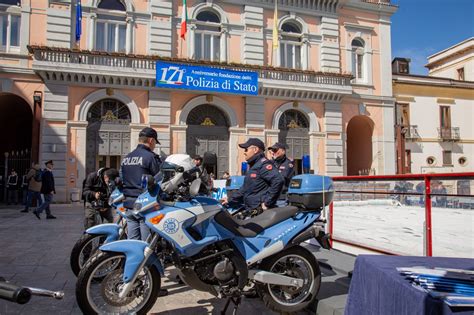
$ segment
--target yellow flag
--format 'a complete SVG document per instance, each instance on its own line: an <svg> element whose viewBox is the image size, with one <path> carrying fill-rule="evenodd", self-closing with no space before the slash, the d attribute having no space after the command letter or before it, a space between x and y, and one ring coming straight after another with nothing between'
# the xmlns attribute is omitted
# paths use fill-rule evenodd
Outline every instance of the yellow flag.
<svg viewBox="0 0 474 315"><path fill-rule="evenodd" d="M278 49L279 45L278 30L278 17L277 4L278 0L275 0L275 5L273 23L273 36L272 41L273 41L272 45L274 50L277 49Z"/></svg>

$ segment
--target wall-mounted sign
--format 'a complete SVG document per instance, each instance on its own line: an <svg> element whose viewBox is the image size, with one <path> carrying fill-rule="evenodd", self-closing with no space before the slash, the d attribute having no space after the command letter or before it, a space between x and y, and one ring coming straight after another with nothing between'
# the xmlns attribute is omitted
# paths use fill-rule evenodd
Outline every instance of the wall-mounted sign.
<svg viewBox="0 0 474 315"><path fill-rule="evenodd" d="M162 88L171 88L193 90L207 91L219 93L229 93L245 95L258 95L258 73L253 71L235 71L209 67L180 64L160 61L156 62L156 86Z"/></svg>

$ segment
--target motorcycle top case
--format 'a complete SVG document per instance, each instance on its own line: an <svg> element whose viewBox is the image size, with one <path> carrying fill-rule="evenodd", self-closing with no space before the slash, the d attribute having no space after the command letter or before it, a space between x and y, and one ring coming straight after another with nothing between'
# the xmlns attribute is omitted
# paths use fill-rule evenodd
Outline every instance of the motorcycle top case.
<svg viewBox="0 0 474 315"><path fill-rule="evenodd" d="M299 207L307 211L321 210L325 206L329 205L333 198L334 192L333 180L330 177L310 174L304 174L292 177L289 185L287 197L290 205Z"/></svg>

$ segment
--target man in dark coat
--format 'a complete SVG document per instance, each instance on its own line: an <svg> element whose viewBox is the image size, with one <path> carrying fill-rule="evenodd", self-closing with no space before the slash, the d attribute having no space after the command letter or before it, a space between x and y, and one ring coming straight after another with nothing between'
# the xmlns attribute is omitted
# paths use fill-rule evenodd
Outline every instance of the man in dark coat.
<svg viewBox="0 0 474 315"><path fill-rule="evenodd" d="M54 165L52 160L50 160L45 163L46 167L42 172L41 177L41 181L42 185L41 189L41 193L43 201L41 204L33 213L38 219L41 219L40 214L46 209L46 219L56 219L56 217L51 214L50 205L53 200L53 197L56 192L55 187L54 177L52 172Z"/></svg>
<svg viewBox="0 0 474 315"><path fill-rule="evenodd" d="M113 223L113 214L112 209L108 202L111 192L109 188L109 183L114 181L119 176L119 172L115 169L111 168L102 168L95 172L91 172L86 178L83 191L83 198L85 201L85 230L101 222L95 222L98 214L102 220L108 223Z"/></svg>

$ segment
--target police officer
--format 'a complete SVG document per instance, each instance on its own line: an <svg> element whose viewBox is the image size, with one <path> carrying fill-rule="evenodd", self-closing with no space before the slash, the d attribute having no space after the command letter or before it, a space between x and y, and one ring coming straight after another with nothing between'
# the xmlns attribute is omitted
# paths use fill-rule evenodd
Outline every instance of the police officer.
<svg viewBox="0 0 474 315"><path fill-rule="evenodd" d="M153 128L145 127L139 134L139 143L135 150L130 153L122 160L120 173L123 183L123 192L126 198L125 205L129 209L133 207L133 203L138 196L142 193L142 189L141 184L143 175L150 175L154 176L160 171L161 161L160 157L153 152L157 144L160 144L157 137L157 133ZM140 239L145 241L150 233L142 218L131 215L127 219L127 230L129 239Z"/></svg>
<svg viewBox="0 0 474 315"><path fill-rule="evenodd" d="M273 161L275 166L283 177L285 181L283 189L281 195L279 199L281 200L285 200L291 178L294 176L294 162L286 156L286 145L278 142L272 146L267 149L271 152Z"/></svg>
<svg viewBox="0 0 474 315"><path fill-rule="evenodd" d="M243 186L236 192L232 196L228 201L224 197L223 204L227 203L233 207L245 206L246 210L257 210L257 213L263 210L275 207L278 198L284 184L284 179L275 167L272 161L268 160L264 154L265 147L263 142L256 138L249 138L247 142L239 145L244 151L244 156L250 168L245 175Z"/></svg>

